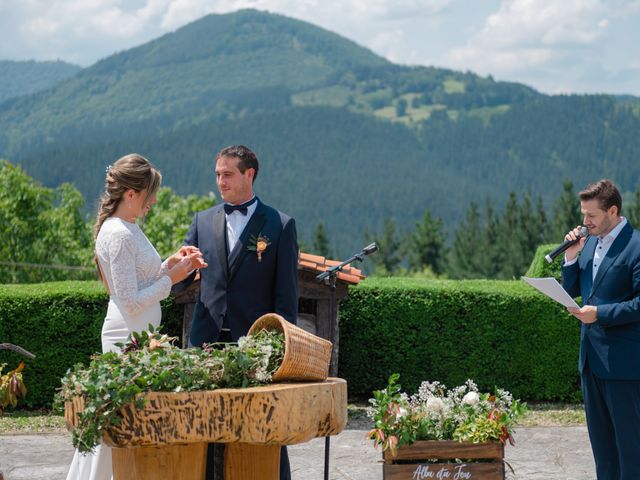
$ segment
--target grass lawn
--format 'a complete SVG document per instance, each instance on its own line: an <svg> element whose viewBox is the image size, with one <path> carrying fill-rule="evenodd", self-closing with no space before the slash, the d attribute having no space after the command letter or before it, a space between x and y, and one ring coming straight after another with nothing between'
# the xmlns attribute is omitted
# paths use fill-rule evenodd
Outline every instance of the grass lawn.
<svg viewBox="0 0 640 480"><path fill-rule="evenodd" d="M19 410L5 412L4 416L0 417L0 435L7 434L61 433L67 432L63 416L46 411L29 411ZM585 425L585 420L583 406L579 404L539 403L530 403L528 412L520 425L521 427L544 426L562 426ZM367 404L350 404L348 408L349 418L347 429L356 429L367 430L371 428L371 423L366 414Z"/></svg>

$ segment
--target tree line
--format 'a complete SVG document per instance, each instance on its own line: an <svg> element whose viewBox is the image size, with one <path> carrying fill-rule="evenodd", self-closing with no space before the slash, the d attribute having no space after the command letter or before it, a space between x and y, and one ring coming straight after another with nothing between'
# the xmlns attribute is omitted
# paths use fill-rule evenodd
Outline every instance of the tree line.
<svg viewBox="0 0 640 480"><path fill-rule="evenodd" d="M457 279L515 279L526 273L540 244L561 243L568 230L582 223L582 219L577 194L571 181L564 181L562 192L548 209L539 196L534 202L529 194L525 194L520 198L512 191L501 213L497 210L492 199L488 198L482 207L475 202L471 202L461 223L457 225L449 242L445 222L432 214L431 209L425 209L422 219L416 222L412 230L402 233L392 218L387 219L382 230L373 234L366 233L367 239L378 243L379 251L368 258L371 262L373 276L409 276L433 278L439 277ZM312 251L325 256L331 256L330 244L323 224L318 224L311 243ZM622 214L635 226L640 225L640 189L635 192L634 198L623 205Z"/></svg>
<svg viewBox="0 0 640 480"><path fill-rule="evenodd" d="M530 194L518 195L511 193L503 209L499 210L490 197L481 205L471 201L459 225L448 225L428 208L410 230L402 231L392 217L387 219L380 231L365 232L365 239L378 243L379 251L369 257L371 274L379 276L419 276L426 277L508 279L517 278L527 271L538 245L561 242L568 230L581 223L579 204L572 182L565 180L562 192L548 208L539 196L534 202ZM83 216L85 199L73 185L65 183L56 188L44 187L19 167L0 159L0 283L29 283L60 280L95 278L93 235L94 218ZM195 212L214 206L217 198L212 194L180 196L168 187L162 187L157 196L157 203L144 220L143 230L163 258L175 251L182 242ZM309 238L299 237L301 250L336 259L335 247L324 223L319 221ZM623 213L633 225L640 225L640 188L623 207Z"/></svg>

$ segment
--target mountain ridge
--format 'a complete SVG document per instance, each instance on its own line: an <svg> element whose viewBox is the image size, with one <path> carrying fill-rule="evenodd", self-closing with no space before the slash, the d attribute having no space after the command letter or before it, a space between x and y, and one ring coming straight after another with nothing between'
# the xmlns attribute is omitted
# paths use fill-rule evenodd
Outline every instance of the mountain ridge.
<svg viewBox="0 0 640 480"><path fill-rule="evenodd" d="M45 91L0 103L0 157L6 157L49 186L73 180L92 206L102 185L104 166L132 150L146 155L162 169L166 183L182 194L215 191L212 160L216 151L232 143L244 143L255 149L264 165L256 189L264 200L295 216L305 239L320 220L325 224L340 254L347 254L364 241L364 231L378 231L386 218L395 217L399 230L410 228L426 208L445 219L449 232L463 216L470 201L482 202L489 196L500 206L510 191L528 192L545 200L555 197L567 177L579 184L604 176L618 176L623 190L634 190L640 170L633 161L640 153L640 142L635 133L640 125L640 113L633 99L583 95L546 96L525 85L444 69L395 65L351 41L308 23L254 10L245 10L230 14L208 16L150 42L106 58Z"/></svg>

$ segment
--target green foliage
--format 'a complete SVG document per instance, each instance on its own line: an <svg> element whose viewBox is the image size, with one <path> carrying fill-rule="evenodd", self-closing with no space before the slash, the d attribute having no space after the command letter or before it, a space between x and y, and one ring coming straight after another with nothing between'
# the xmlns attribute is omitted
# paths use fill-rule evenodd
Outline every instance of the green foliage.
<svg viewBox="0 0 640 480"><path fill-rule="evenodd" d="M22 347L36 355L34 360L24 360L26 366L22 373L25 382L29 387L29 395L20 403L28 408L50 407L54 393L59 384L59 380L70 367L77 363L86 363L91 355L101 350L100 336L109 297L100 282L59 282L25 285L0 285L0 343L8 342ZM182 331L183 306L174 304L172 297L162 302L162 323L172 336L181 335ZM0 351L0 364L17 365L21 359L15 352Z"/></svg>
<svg viewBox="0 0 640 480"><path fill-rule="evenodd" d="M80 364L75 365L62 379L62 389L56 403L62 405L76 396L83 396L85 401L84 410L79 414L78 425L72 431L73 445L82 452L92 451L110 427L120 425L122 407L133 402L138 409L144 407L144 398L138 395L145 392L177 392L233 388L263 385L271 381L271 376L279 367L284 355L284 336L281 332L263 330L250 337L242 338L238 345L230 344L223 345L213 344L208 348L180 349L171 344L175 339L154 331L150 324L148 331L134 332L122 346L122 353L109 352L94 356L87 368Z"/></svg>
<svg viewBox="0 0 640 480"><path fill-rule="evenodd" d="M371 256L370 258L375 267L374 275L381 276L388 276L393 274L398 268L402 260L402 254L401 249L402 241L396 231L395 223L393 219L388 219L384 226L383 233L371 236L365 234L368 242L374 242L378 245L378 250L375 255Z"/></svg>
<svg viewBox="0 0 640 480"><path fill-rule="evenodd" d="M205 196L200 197L193 194L183 197L178 195L168 187L162 187L157 194L157 202L144 219L144 230L145 234L152 244L163 258L173 254L182 244L195 213L209 208L216 204L216 196L211 192Z"/></svg>
<svg viewBox="0 0 640 480"><path fill-rule="evenodd" d="M437 275L442 274L446 267L446 247L445 243L446 235L443 229L443 223L442 219L433 217L430 209L425 209L421 222L416 222L414 230L405 237L405 250L407 253L409 268L411 272L420 272L427 268Z"/></svg>
<svg viewBox="0 0 640 480"><path fill-rule="evenodd" d="M555 202L553 208L552 235L551 239L560 242L564 239L566 233L582 223L582 218L580 210L580 206L577 195L574 191L572 181L565 181L563 184L563 191L559 197Z"/></svg>
<svg viewBox="0 0 640 480"><path fill-rule="evenodd" d="M549 244L545 245L540 245L537 249L528 271L524 274L529 277L539 278L546 277L553 277L560 281L562 276L561 272L563 259L562 255L558 257L551 263L547 262L544 257L552 251L557 245L555 244Z"/></svg>
<svg viewBox="0 0 640 480"><path fill-rule="evenodd" d="M4 160L0 160L0 245L0 257L4 261L0 268L0 283L11 283L55 280L65 278L94 278L94 272L90 267L92 256L90 231L81 214L84 201L79 191L69 184L64 184L54 190L44 187L25 173L19 166L15 166ZM29 268L26 264L55 265L47 268ZM54 268L58 265L71 266L71 270Z"/></svg>
<svg viewBox="0 0 640 480"><path fill-rule="evenodd" d="M450 258L449 273L452 278L473 278L516 279L523 275L529 266L535 250L539 244L548 240L548 224L546 214L540 198L534 208L529 195L525 195L520 203L512 191L500 217L489 199L485 205L484 216L480 215L477 205L473 202L467 211L466 220L456 229Z"/></svg>
<svg viewBox="0 0 640 480"><path fill-rule="evenodd" d="M316 227L314 231L312 242L312 248L311 253L317 254L326 258L332 258L331 249L329 240L327 232L323 222L319 222Z"/></svg>
<svg viewBox="0 0 640 480"><path fill-rule="evenodd" d="M72 185L65 183L55 189L44 187L18 167L0 159L0 258L4 260L0 265L0 283L32 283L53 280L96 279L93 259L93 249L92 218L88 223L83 217L84 200L81 193ZM148 238L163 258L174 253L182 243L195 212L214 206L217 198L211 193L205 196L190 195L183 197L176 194L168 187L162 187L157 196L157 202L145 219L143 227Z"/></svg>
<svg viewBox="0 0 640 480"><path fill-rule="evenodd" d="M579 323L567 314L565 309L520 281L457 281L406 279L399 278L379 279L371 278L350 290L350 296L340 306L340 343L339 375L348 380L350 396L368 396L371 391L385 385L390 374L399 372L408 391L415 391L421 382L426 378L448 384L459 384L472 377L482 390L492 390L497 384L511 391L515 396L529 400L579 400L580 392L577 364L579 345Z"/></svg>

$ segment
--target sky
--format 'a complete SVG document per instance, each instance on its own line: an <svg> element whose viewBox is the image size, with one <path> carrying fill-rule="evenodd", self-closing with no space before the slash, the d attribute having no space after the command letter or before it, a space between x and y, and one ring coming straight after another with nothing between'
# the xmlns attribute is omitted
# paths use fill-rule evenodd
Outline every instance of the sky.
<svg viewBox="0 0 640 480"><path fill-rule="evenodd" d="M0 46L0 60L61 60L86 67L105 57L149 41L210 13L226 13L247 7L281 14L313 23L350 39L384 57L398 64L432 66L472 72L498 80L524 83L544 93L599 93L640 95L640 0L237 0L0 0L0 30L3 34Z"/></svg>

